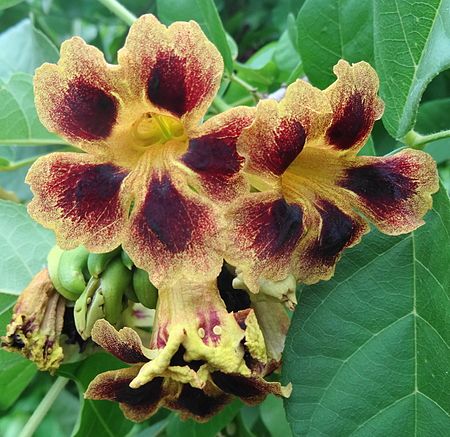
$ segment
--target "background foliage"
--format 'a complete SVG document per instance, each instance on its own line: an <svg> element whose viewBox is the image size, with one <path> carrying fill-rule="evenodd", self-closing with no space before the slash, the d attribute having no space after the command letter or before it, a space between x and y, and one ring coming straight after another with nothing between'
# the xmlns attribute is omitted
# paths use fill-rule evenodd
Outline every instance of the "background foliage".
<svg viewBox="0 0 450 437"><path fill-rule="evenodd" d="M125 420L115 404L87 401L78 396L97 372L121 365L107 354L97 354L80 363L64 365L60 374L71 379L37 430L35 436L192 436L236 435L243 436L372 436L377 435L408 436L447 435L450 428L450 360L449 349L450 325L450 204L447 193L450 188L450 140L447 135L425 136L450 128L450 36L450 0L280 0L155 0L123 0L123 4L134 14L154 13L164 22L195 19L222 53L226 69L220 97L229 105L250 104L301 77L322 88L333 82L332 66L341 58L356 62L364 59L374 66L380 77L380 93L386 104L385 115L377 124L364 153L384 155L405 144L427 150L439 164L442 186L424 227L409 235L392 238L372 231L359 246L346 252L332 281L299 289L299 305L294 315L286 347L282 379L295 385L292 397L285 402L287 420L281 399L269 398L256 409L235 402L207 424L181 421L175 414L162 411L145 423L137 426ZM29 219L23 205L31 196L23 180L28 167L38 155L69 147L39 124L33 102L32 77L35 68L44 62L56 62L60 43L74 34L99 47L111 63L124 41L129 26L97 1L33 0L0 0L0 198L0 254L0 327L2 335L17 296L35 272L41 268L54 241L53 235ZM54 381L48 375L38 374L33 364L0 350L0 436L16 437ZM220 110L220 98L212 105L211 114Z"/></svg>

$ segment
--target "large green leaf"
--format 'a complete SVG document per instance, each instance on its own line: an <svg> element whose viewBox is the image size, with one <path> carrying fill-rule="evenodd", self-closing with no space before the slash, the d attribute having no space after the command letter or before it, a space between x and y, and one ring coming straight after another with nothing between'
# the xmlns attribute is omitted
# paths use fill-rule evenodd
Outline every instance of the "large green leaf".
<svg viewBox="0 0 450 437"><path fill-rule="evenodd" d="M0 293L14 295L18 295L31 279L46 263L47 254L54 243L54 236L52 232L45 229L31 219L27 213L26 208L21 205L6 201L0 201L0 251L2 258L0 265Z"/></svg>
<svg viewBox="0 0 450 437"><path fill-rule="evenodd" d="M117 403L106 401L95 401L84 399L83 394L92 379L98 374L106 371L118 369L125 366L123 363L111 355L101 352L89 357L84 361L72 364L63 365L58 371L59 374L70 378L76 381L80 392L81 411L78 420L71 437L107 437L124 436L128 433L134 424L125 418Z"/></svg>
<svg viewBox="0 0 450 437"><path fill-rule="evenodd" d="M157 0L157 9L159 18L164 22L168 24L174 21L186 21L192 19L198 23L211 41L215 44L223 57L226 71L230 74L233 70L233 61L231 51L222 22L220 18L213 0Z"/></svg>
<svg viewBox="0 0 450 437"><path fill-rule="evenodd" d="M20 3L25 0L0 0L0 10L9 8L16 5Z"/></svg>
<svg viewBox="0 0 450 437"><path fill-rule="evenodd" d="M47 254L54 242L53 234L49 231L45 230L29 217L24 206L5 201L0 201L0 252L2 256L0 267L0 334L4 335L5 327L11 318L11 310L18 295L31 279L42 267L45 263ZM16 354L0 350L0 385L2 389L0 393L0 409L7 408L12 405L20 394L27 386L36 372L36 368L33 363Z"/></svg>
<svg viewBox="0 0 450 437"><path fill-rule="evenodd" d="M426 87L433 77L443 70L450 67L450 34L448 30L450 26L450 0L430 0L426 2L411 0L378 0L374 3L374 42L376 66L380 79L380 93L386 104L386 108L383 121L390 134L396 138L401 138L413 127L419 102Z"/></svg>
<svg viewBox="0 0 450 437"><path fill-rule="evenodd" d="M36 68L45 62L56 62L59 56L56 48L44 34L38 30L34 28L30 20L26 19L12 27L0 35L0 79L7 79L12 74L16 72L23 72L33 74Z"/></svg>
<svg viewBox="0 0 450 437"><path fill-rule="evenodd" d="M307 0L299 12L297 20L298 32L298 46L306 74L313 84L323 88L327 86L335 80L332 69L339 59L345 59L351 62L364 61L373 62L372 2L367 0Z"/></svg>
<svg viewBox="0 0 450 437"><path fill-rule="evenodd" d="M447 435L450 428L449 404L450 380L449 376L450 304L450 201L442 188L434 198L434 207L426 217L426 224L411 234L391 238L374 231L366 237L360 245L348 251L341 261L332 280L304 288L301 294L298 308L294 315L285 350L283 376L284 382L292 381L293 395L285 402L288 418L295 436L316 436L320 435L341 436L418 436Z"/></svg>
<svg viewBox="0 0 450 437"><path fill-rule="evenodd" d="M61 144L64 142L53 134L49 133L39 121L34 104L33 84L31 75L24 73L14 73L10 78L7 83L0 84L0 144L24 144L29 145Z"/></svg>
<svg viewBox="0 0 450 437"><path fill-rule="evenodd" d="M0 411L9 408L17 399L24 389L29 385L37 370L34 364L17 354L14 354L0 349L0 388ZM4 335L6 326L9 322L11 318L12 308L16 300L16 296L10 295L0 294L0 335Z"/></svg>

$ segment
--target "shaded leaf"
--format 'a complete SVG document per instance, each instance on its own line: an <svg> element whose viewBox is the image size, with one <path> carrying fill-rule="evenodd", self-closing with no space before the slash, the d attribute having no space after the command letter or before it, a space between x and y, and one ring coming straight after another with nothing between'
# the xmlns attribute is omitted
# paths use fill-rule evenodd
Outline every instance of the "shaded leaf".
<svg viewBox="0 0 450 437"><path fill-rule="evenodd" d="M356 0L306 0L297 17L298 37L298 46L306 75L314 85L324 88L335 80L332 69L339 59L344 59L350 62L357 62L363 60L373 64L372 2Z"/></svg>
<svg viewBox="0 0 450 437"><path fill-rule="evenodd" d="M45 62L56 62L59 57L57 49L43 33L33 27L32 23L29 19L25 19L9 29L0 35L0 78L5 80L15 72L23 72L33 74L35 69Z"/></svg>
<svg viewBox="0 0 450 437"><path fill-rule="evenodd" d="M450 0L430 0L426 2L410 0L379 0L374 3L374 41L376 65L377 71L380 77L380 93L386 104L383 122L391 135L397 139L401 138L413 127L419 103L426 86L437 74L450 66L450 35L448 31L450 24Z"/></svg>
<svg viewBox="0 0 450 437"><path fill-rule="evenodd" d="M292 381L294 389L290 399L286 400L287 416L295 436L325 435L342 436L402 435L406 436L429 435L446 435L450 427L448 394L450 390L449 318L450 310L450 201L442 188L434 198L434 208L426 217L426 225L411 234L397 237L389 237L373 231L356 247L348 251L338 265L335 276L329 281L306 287L302 291L298 308L294 315L284 354L283 378L285 382Z"/></svg>
<svg viewBox="0 0 450 437"><path fill-rule="evenodd" d="M23 73L15 73L9 78L8 82L0 85L0 144L62 144L63 140L59 139L56 135L49 133L45 127L39 121L34 104L34 99L32 79L31 75Z"/></svg>
<svg viewBox="0 0 450 437"><path fill-rule="evenodd" d="M36 366L30 361L17 354L5 351L0 349L0 410L6 409L13 405L22 392L32 380L37 371ZM16 300L16 296L10 295L0 294L0 336L5 334L5 328L11 319L12 309Z"/></svg>
<svg viewBox="0 0 450 437"><path fill-rule="evenodd" d="M2 255L2 261L0 264L0 276L1 280L0 293L18 295L25 287L36 273L45 266L48 252L54 244L54 236L52 232L43 228L43 227L31 219L24 206L10 202L0 200L0 252Z"/></svg>
<svg viewBox="0 0 450 437"><path fill-rule="evenodd" d="M0 10L9 8L16 5L20 3L25 0L0 0Z"/></svg>

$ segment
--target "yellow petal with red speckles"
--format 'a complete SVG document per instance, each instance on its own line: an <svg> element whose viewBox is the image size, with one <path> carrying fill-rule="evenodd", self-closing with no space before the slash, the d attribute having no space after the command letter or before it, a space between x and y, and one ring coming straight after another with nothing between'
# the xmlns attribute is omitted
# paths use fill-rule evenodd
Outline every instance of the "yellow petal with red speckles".
<svg viewBox="0 0 450 437"><path fill-rule="evenodd" d="M118 58L119 65L124 69L124 75L128 78L131 92L139 96L144 96L155 107L164 113L182 118L187 126L195 126L202 118L218 90L223 70L223 61L220 54L216 48L206 37L197 23L193 22L176 22L167 27L159 22L153 15L142 15L131 27L124 48L119 51Z"/></svg>
<svg viewBox="0 0 450 437"><path fill-rule="evenodd" d="M384 109L384 104L377 94L379 86L379 81L375 71L367 62L361 62L351 65L341 59L333 70L337 77L336 81L328 88L324 92L330 102L333 112L333 118L325 133L322 146L331 147L337 151L344 152L349 151L355 155L367 140L376 120L380 119Z"/></svg>
<svg viewBox="0 0 450 437"><path fill-rule="evenodd" d="M99 252L112 250L120 244L127 216L128 205L130 200L123 190L122 184L128 173L125 169L108 162L103 162L91 155L78 153L55 153L42 157L35 162L29 171L26 180L35 196L28 206L28 211L33 218L46 227L54 230L60 247L70 249L84 244L89 250Z"/></svg>

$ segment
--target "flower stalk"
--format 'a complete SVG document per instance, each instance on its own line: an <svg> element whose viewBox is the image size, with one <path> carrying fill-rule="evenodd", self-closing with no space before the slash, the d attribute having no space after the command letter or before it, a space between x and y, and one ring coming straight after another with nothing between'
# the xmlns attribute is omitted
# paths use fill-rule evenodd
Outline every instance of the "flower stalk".
<svg viewBox="0 0 450 437"><path fill-rule="evenodd" d="M137 18L137 17L126 8L122 4L115 0L97 0L102 4L108 9L115 15L127 24L131 26Z"/></svg>
<svg viewBox="0 0 450 437"><path fill-rule="evenodd" d="M31 416L23 428L18 437L32 437L51 407L57 399L59 395L66 385L70 379L63 377L58 377L54 383Z"/></svg>
<svg viewBox="0 0 450 437"><path fill-rule="evenodd" d="M421 150L429 143L443 139L450 138L450 130L445 130L430 134L423 135L413 130L411 130L403 137L402 142L411 148Z"/></svg>

